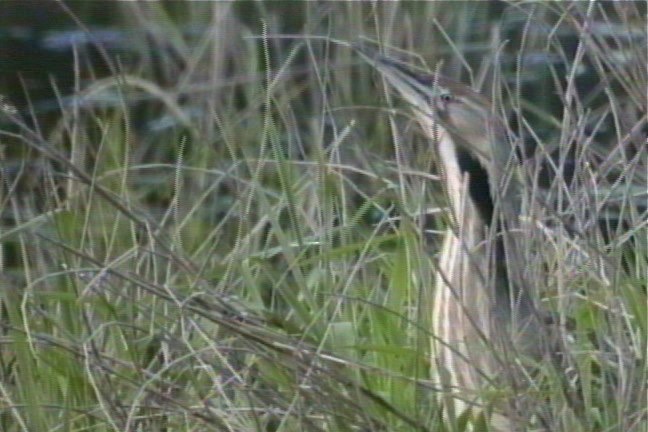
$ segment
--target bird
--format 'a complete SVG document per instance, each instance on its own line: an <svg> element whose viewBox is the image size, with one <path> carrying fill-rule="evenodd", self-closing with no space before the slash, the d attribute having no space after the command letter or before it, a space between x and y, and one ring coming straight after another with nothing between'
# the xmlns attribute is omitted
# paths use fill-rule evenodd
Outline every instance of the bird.
<svg viewBox="0 0 648 432"><path fill-rule="evenodd" d="M436 271L431 320L432 346L432 367L435 380L452 402L445 405L448 415L457 417L466 409L479 403L481 395L490 390L501 390L506 383L515 386L511 365L511 355L525 354L537 357L543 345L543 321L530 293L524 289L524 255L519 237L522 213L527 206L516 148L516 139L509 131L489 100L468 86L436 73L421 72L406 64L383 55L365 46L355 46L356 50L400 96L410 106L423 133L438 154L445 192L449 200L450 220L439 255ZM490 418L495 430L516 430L510 419L515 416L514 409L508 405Z"/></svg>

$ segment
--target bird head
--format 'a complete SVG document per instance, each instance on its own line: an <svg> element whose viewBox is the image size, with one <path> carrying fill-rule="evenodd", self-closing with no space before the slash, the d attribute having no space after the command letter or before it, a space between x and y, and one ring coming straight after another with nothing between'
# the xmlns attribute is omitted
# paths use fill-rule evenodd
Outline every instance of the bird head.
<svg viewBox="0 0 648 432"><path fill-rule="evenodd" d="M444 129L451 137L456 144L475 156L486 169L491 163L497 149L492 148L494 144L506 139L505 130L501 121L494 113L489 100L473 90L468 86L438 74L420 72L409 66L376 53L372 53L361 47L358 51L363 58L374 67L387 82L415 109L418 120L425 127L431 123Z"/></svg>

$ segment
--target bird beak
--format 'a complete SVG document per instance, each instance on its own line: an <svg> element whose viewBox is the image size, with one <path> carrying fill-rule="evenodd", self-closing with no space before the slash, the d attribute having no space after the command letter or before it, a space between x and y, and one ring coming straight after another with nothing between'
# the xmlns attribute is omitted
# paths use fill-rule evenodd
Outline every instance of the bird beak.
<svg viewBox="0 0 648 432"><path fill-rule="evenodd" d="M405 100L421 111L429 115L433 113L429 104L432 98L439 95L443 90L435 81L434 76L417 72L410 67L393 59L388 58L369 48L356 46L355 49L364 60L375 68L399 93Z"/></svg>

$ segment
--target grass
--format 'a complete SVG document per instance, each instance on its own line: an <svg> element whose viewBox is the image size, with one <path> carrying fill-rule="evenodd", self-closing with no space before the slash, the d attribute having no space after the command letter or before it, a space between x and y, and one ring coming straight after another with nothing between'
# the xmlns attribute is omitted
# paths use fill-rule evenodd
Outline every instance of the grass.
<svg viewBox="0 0 648 432"><path fill-rule="evenodd" d="M206 25L206 33L187 37L162 4L121 4L126 22L153 35L138 50L154 50L160 58L162 79L144 55L133 70L123 73L115 61L113 76L84 82L77 76L80 104L67 104L61 96L61 109L50 128L36 126L28 116L5 112L0 135L3 144L1 337L0 356L1 431L221 430L242 431L459 430L486 428L480 409L448 419L442 393L430 382L430 300L438 249L447 220L434 155L397 101L392 106L369 68L335 40L355 41L359 34L420 53L434 62L445 58L447 71L488 89L493 62L503 69L505 95L501 107L519 115L511 126L534 143L534 164L561 172L569 160L577 160L573 183L553 174L542 189L547 204L528 217L537 226L527 234L533 266L527 270L532 288L552 315L574 327L563 339L564 362L540 362L524 396L537 402L524 427L539 430L542 418L555 430L641 431L646 425L646 285L648 254L645 205L633 195L646 175L645 126L645 16L632 9L571 4L612 29L611 35L590 34L568 4L509 4L500 31L522 33L498 54L498 40L487 40L491 23L473 18L485 28L471 32L468 18L497 12L494 5L464 3L449 9L435 2L401 5L330 4L330 15L313 5L300 5L302 30L281 4L261 3L186 5L184 19ZM594 220L605 211L626 224L604 237ZM611 85L597 87L578 75L581 67L593 68L592 77L610 76ZM533 54L558 59L540 72L524 65ZM634 53L618 61L617 44ZM276 38L276 34L297 33L295 39ZM624 37L638 31L643 41ZM558 158L547 158L558 147Z"/></svg>

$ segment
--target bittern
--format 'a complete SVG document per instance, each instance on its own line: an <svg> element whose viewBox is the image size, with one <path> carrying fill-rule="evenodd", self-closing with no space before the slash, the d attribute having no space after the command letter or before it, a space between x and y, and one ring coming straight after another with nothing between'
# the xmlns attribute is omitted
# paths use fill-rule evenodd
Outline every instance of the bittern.
<svg viewBox="0 0 648 432"><path fill-rule="evenodd" d="M437 149L451 214L451 223L445 235L436 273L436 285L433 298L432 334L433 369L438 381L457 404L459 400L472 400L489 388L499 388L511 371L509 367L511 353L531 354L538 341L535 336L542 334L537 312L523 284L524 255L519 244L520 217L524 206L522 188L515 148L515 142L489 100L467 86L437 74L419 73L399 62L359 48L360 53L413 108L417 120L426 136ZM498 416L501 430L510 430L510 426L502 425L507 417Z"/></svg>

